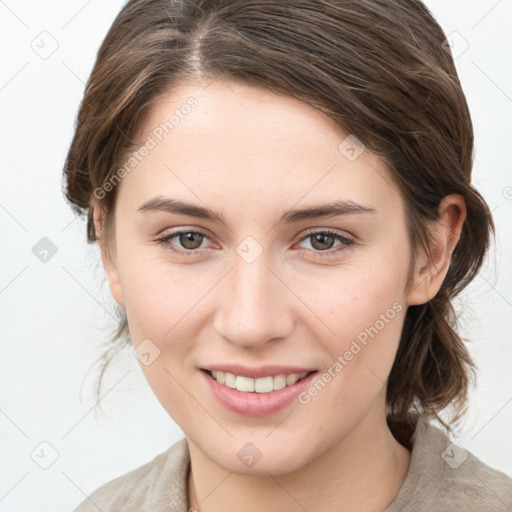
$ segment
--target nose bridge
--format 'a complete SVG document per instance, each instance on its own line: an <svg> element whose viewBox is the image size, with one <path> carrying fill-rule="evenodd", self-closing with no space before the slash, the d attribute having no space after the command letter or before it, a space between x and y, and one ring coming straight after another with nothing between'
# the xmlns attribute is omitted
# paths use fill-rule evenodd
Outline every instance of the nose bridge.
<svg viewBox="0 0 512 512"><path fill-rule="evenodd" d="M233 343L248 348L257 348L274 339L286 336L291 328L291 315L287 308L287 302L284 287L269 268L269 261L264 252L253 260L244 257L243 252L234 256L233 267L218 296L218 304L215 321L215 328L218 334Z"/></svg>

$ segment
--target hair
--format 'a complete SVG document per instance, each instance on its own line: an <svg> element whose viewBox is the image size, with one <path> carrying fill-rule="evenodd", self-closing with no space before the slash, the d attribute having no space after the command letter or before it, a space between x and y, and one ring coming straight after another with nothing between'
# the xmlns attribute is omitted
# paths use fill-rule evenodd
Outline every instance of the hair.
<svg viewBox="0 0 512 512"><path fill-rule="evenodd" d="M418 0L243 0L130 0L121 10L101 45L80 106L64 171L65 195L75 212L87 216L87 241L97 240L93 218L94 207L102 208L106 240L113 218L117 187L113 187L94 203L93 192L109 181L137 144L137 136L152 104L182 82L217 79L234 80L296 98L327 114L343 129L354 135L385 162L399 187L406 206L408 231L413 257L429 247L429 223L438 219L438 207L442 198L451 193L463 195L468 212L446 276L437 295L427 303L408 307L396 357L387 382L387 412L390 419L408 418L413 413L443 422L438 414L449 405L457 412L450 422L457 422L467 409L468 387L475 375L475 366L456 329L456 319L451 300L473 279L483 262L494 227L489 207L471 184L474 137L471 117L444 32L424 4ZM120 348L130 342L126 316L121 307L119 325L102 360L98 394L105 369Z"/></svg>

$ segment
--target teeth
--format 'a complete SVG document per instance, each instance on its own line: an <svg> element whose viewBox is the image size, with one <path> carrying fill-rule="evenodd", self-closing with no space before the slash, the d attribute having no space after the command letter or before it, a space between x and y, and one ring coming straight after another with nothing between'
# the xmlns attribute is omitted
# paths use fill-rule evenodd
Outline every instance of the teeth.
<svg viewBox="0 0 512 512"><path fill-rule="evenodd" d="M236 388L236 378L234 374L230 373L226 373L224 374L225 378L225 383L224 383L227 387L234 388L232 389ZM219 372L217 373L221 373L223 372Z"/></svg>
<svg viewBox="0 0 512 512"><path fill-rule="evenodd" d="M260 393L266 393L271 392L274 390L273 377L270 376L262 378L254 379L255 384L254 387L254 391Z"/></svg>
<svg viewBox="0 0 512 512"><path fill-rule="evenodd" d="M288 375L286 379L286 384L288 385L292 385L298 381L300 377L298 374L290 374L292 375Z"/></svg>
<svg viewBox="0 0 512 512"><path fill-rule="evenodd" d="M255 388L255 381L254 379L241 376L237 376L235 380L235 386L238 391L249 392L254 392Z"/></svg>
<svg viewBox="0 0 512 512"><path fill-rule="evenodd" d="M308 372L297 374L271 376L255 379L243 376L237 376L231 373L216 371L211 371L210 374L218 383L223 384L228 387L243 392L269 393L275 390L279 390L294 384L308 375Z"/></svg>
<svg viewBox="0 0 512 512"><path fill-rule="evenodd" d="M274 390L284 389L283 388L287 386L286 381L286 376L284 375L279 375L275 377L274 378L274 383L273 381L274 386Z"/></svg>

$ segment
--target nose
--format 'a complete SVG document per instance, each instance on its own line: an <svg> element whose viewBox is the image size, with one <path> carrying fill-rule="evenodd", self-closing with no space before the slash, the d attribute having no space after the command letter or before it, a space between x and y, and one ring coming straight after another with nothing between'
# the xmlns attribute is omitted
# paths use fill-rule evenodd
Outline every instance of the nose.
<svg viewBox="0 0 512 512"><path fill-rule="evenodd" d="M216 299L217 305L214 323L214 329L218 334L231 343L245 349L259 349L269 342L287 337L293 329L293 319L291 299L292 294L283 282L287 282L274 269L269 268L269 263L264 254L251 263L246 262L240 256L235 256L233 267L216 291Z"/></svg>

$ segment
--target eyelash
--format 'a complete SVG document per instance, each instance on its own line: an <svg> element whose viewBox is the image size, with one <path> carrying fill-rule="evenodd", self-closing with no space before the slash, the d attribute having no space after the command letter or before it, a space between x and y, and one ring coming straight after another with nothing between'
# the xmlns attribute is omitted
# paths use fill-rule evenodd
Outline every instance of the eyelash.
<svg viewBox="0 0 512 512"><path fill-rule="evenodd" d="M311 231L301 238L298 242L299 243L315 235L321 234L331 236L342 243L335 248L323 251L318 250L302 249L304 251L312 253L316 256L332 255L355 243L353 240L335 231L328 229L317 231ZM197 249L184 251L184 250L177 249L169 243L172 239L184 234L189 234L191 233L200 235L206 238L209 238L206 234L199 231L191 230L182 230L167 234L162 238L155 240L160 244L164 245L167 249L176 254L187 257L196 255L204 249Z"/></svg>

